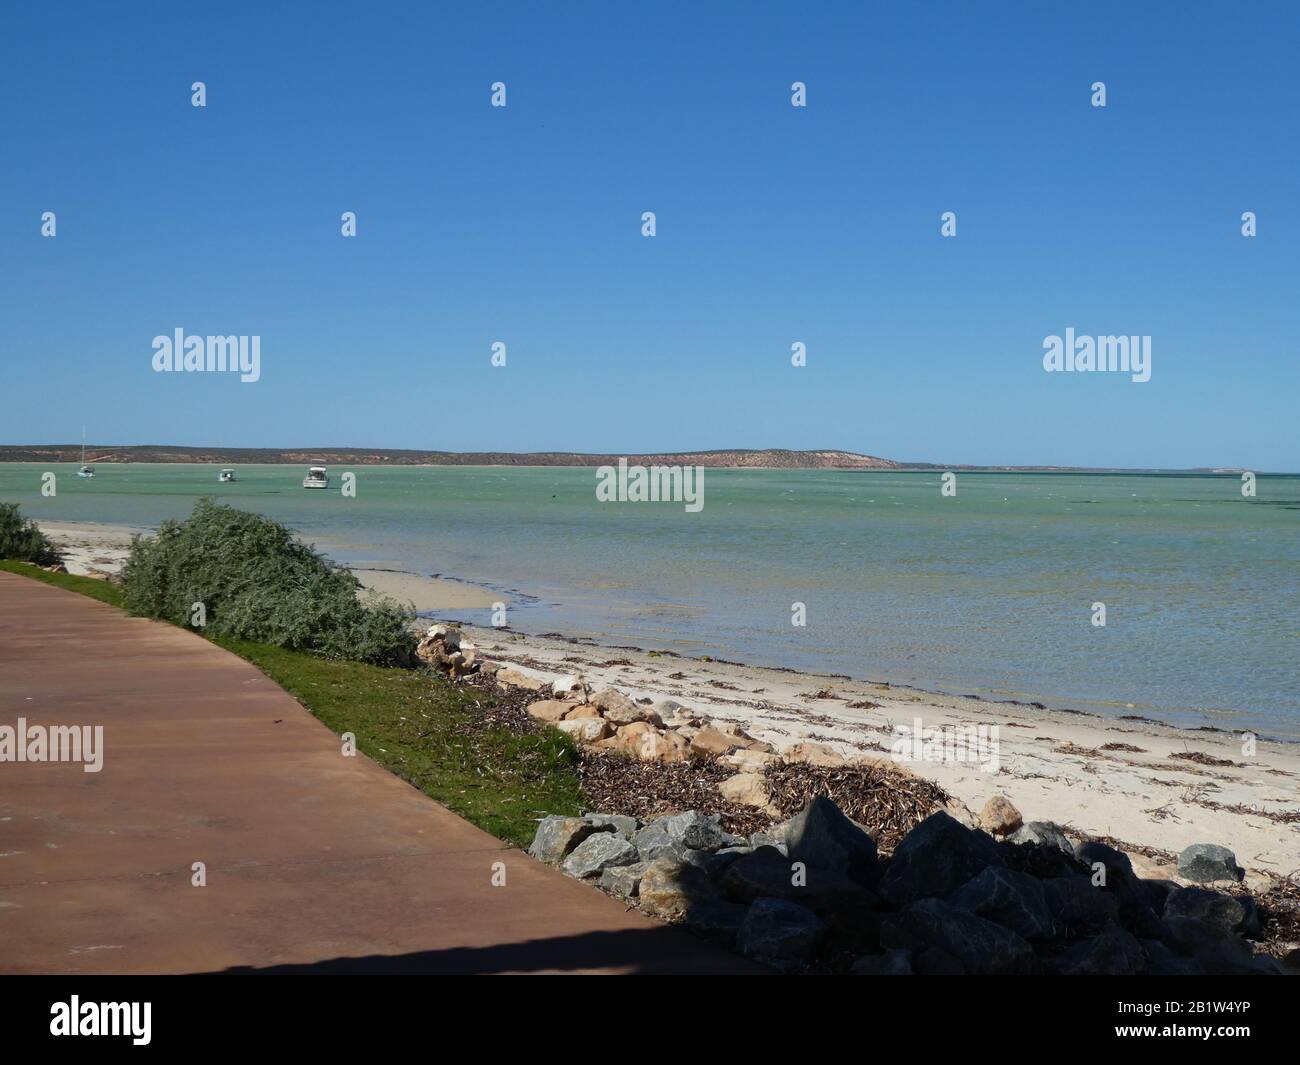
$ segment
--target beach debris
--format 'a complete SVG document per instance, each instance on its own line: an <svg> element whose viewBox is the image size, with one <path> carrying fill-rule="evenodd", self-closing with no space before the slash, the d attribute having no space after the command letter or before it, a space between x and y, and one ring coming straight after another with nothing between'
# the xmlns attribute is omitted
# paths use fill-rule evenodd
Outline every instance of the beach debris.
<svg viewBox="0 0 1300 1065"><path fill-rule="evenodd" d="M1183 760L1193 762L1197 764L1214 767L1234 767L1239 764L1229 759L1217 758L1203 752L1194 751L1172 752L1168 757L1172 760Z"/></svg>
<svg viewBox="0 0 1300 1065"><path fill-rule="evenodd" d="M835 768L780 762L766 767L765 774L775 807L788 817L805 808L819 795L829 799L855 823L869 826L878 848L893 849L905 835L946 803L949 797L939 785L886 764L867 764Z"/></svg>
<svg viewBox="0 0 1300 1065"><path fill-rule="evenodd" d="M988 800L979 815L980 827L996 836L1004 836L1015 832L1023 826L1023 819L1019 811L1005 796L997 795Z"/></svg>
<svg viewBox="0 0 1300 1065"><path fill-rule="evenodd" d="M1238 865L1234 853L1226 847L1207 843L1198 843L1185 848L1178 856L1177 866L1179 875L1195 883L1205 883L1224 880L1240 881L1245 873Z"/></svg>

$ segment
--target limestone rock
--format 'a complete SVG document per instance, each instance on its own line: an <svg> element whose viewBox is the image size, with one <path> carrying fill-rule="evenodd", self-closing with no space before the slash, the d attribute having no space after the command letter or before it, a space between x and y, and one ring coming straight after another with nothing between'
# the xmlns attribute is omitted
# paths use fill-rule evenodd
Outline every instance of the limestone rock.
<svg viewBox="0 0 1300 1065"><path fill-rule="evenodd" d="M564 716L564 720L571 720L601 718L600 710L591 704L578 704L568 711Z"/></svg>
<svg viewBox="0 0 1300 1065"><path fill-rule="evenodd" d="M719 791L722 796L732 802L761 809L768 808L771 798L765 776L755 773L739 773L718 784Z"/></svg>
<svg viewBox="0 0 1300 1065"><path fill-rule="evenodd" d="M1004 796L996 795L985 804L979 816L980 827L996 836L1005 836L1015 832L1023 826L1023 819L1018 809Z"/></svg>
<svg viewBox="0 0 1300 1065"><path fill-rule="evenodd" d="M636 703L618 691L606 688L591 696L589 701L600 709L602 713L609 721L620 726L644 721L656 727L662 727L663 722L658 713L651 707Z"/></svg>
<svg viewBox="0 0 1300 1065"><path fill-rule="evenodd" d="M569 711L573 709L573 704L557 700L541 700L528 704L527 713L534 718L541 721L552 723L561 721Z"/></svg>
<svg viewBox="0 0 1300 1065"><path fill-rule="evenodd" d="M725 734L710 725L700 729L691 739L689 745L689 753L696 757L711 758L731 752L741 745L741 741L736 737Z"/></svg>
<svg viewBox="0 0 1300 1065"><path fill-rule="evenodd" d="M567 719L554 722L555 727L571 736L577 743L593 743L606 737L609 733L609 725L602 717L589 718Z"/></svg>
<svg viewBox="0 0 1300 1065"><path fill-rule="evenodd" d="M544 682L511 668L506 668L496 671L496 682L503 687L516 687L531 691L542 691L546 686Z"/></svg>

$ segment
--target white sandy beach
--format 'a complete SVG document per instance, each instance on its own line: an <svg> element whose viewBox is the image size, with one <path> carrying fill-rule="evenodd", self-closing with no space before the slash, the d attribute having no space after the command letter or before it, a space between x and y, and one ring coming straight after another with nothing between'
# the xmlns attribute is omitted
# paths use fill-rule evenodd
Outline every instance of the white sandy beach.
<svg viewBox="0 0 1300 1065"><path fill-rule="evenodd" d="M1110 837L1123 843L1175 854L1192 843L1211 842L1229 846L1249 873L1300 874L1300 745L1257 741L1253 755L1243 755L1243 737L1229 733L1180 729L1148 721L1108 719L1092 715L942 695L787 671L685 658L497 630L469 628L471 637L486 657L543 679L581 672L593 687L613 686L634 698L673 698L713 718L735 723L780 750L806 739L823 743L848 756L890 753L900 737L897 727L950 730L986 726L996 758L983 761L905 761L909 769L938 783L977 813L994 794L1009 797L1027 820L1050 820L1085 835ZM1204 765L1170 756L1195 751L1232 765ZM1134 865L1149 865L1153 876L1168 872L1167 864L1134 853ZM1103 749L1116 743L1140 750ZM879 705L854 708L860 701Z"/></svg>
<svg viewBox="0 0 1300 1065"><path fill-rule="evenodd" d="M418 612L446 610L490 608L497 602L508 601L508 596L466 582L432 577L378 565L374 568L360 567L352 569L365 588L400 601L413 603ZM41 521L39 525L63 554L66 567L72 574L104 576L118 574L129 553L131 537L137 534L149 534L154 530L102 523ZM321 547L326 550L330 544L326 542Z"/></svg>
<svg viewBox="0 0 1300 1065"><path fill-rule="evenodd" d="M545 680L580 672L593 687L613 686L635 698L672 698L723 721L735 722L780 750L806 740L827 744L846 756L887 754L918 719L924 730L986 727L989 744L981 760L906 761L911 770L936 781L975 812L996 793L1008 797L1028 820L1051 820L1084 834L1109 837L1135 847L1175 853L1195 842L1228 845L1249 873L1300 876L1300 745L1257 741L1253 753L1243 753L1243 736L1225 732L1180 729L1145 720L1129 720L935 694L871 683L522 634L508 629L466 629L487 658ZM471 584L396 571L356 570L366 587L414 603L421 612L491 607L502 595ZM41 526L63 551L69 572L110 574L120 569L134 530L109 524L41 522ZM1170 757L1191 752L1230 764L1216 765ZM1132 855L1155 876L1161 862Z"/></svg>

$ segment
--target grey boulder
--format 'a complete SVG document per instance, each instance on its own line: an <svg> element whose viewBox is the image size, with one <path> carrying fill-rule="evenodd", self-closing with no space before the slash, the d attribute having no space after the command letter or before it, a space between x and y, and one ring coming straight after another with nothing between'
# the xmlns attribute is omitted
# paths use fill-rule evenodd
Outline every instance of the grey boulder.
<svg viewBox="0 0 1300 1065"><path fill-rule="evenodd" d="M1117 924L1112 924L1099 934L1076 944L1054 959L1049 966L1052 970L1063 975L1135 975L1143 971L1146 965L1146 955L1137 939Z"/></svg>
<svg viewBox="0 0 1300 1065"><path fill-rule="evenodd" d="M810 909L781 899L762 898L750 906L737 933L737 947L742 953L771 963L790 964L809 958L823 942L827 931L826 926Z"/></svg>
<svg viewBox="0 0 1300 1065"><path fill-rule="evenodd" d="M962 972L973 975L1025 974L1037 972L1038 966L1036 957L1028 942L1013 932L964 910L960 910L939 899L927 898L910 905L901 912L886 918L881 927L880 938L882 947L908 949L920 955L930 954L930 961L922 966L922 956L917 956L918 972Z"/></svg>
<svg viewBox="0 0 1300 1065"><path fill-rule="evenodd" d="M879 883L878 893L892 905L900 907L924 898L946 896L990 866L1004 864L1003 855L997 843L985 833L966 827L945 812L933 814L907 834L897 847Z"/></svg>
<svg viewBox="0 0 1300 1065"><path fill-rule="evenodd" d="M597 832L607 832L613 830L607 826L599 828L590 822L580 818L560 816L548 816L541 820L528 852L532 857L551 865L558 864L586 839Z"/></svg>
<svg viewBox="0 0 1300 1065"><path fill-rule="evenodd" d="M1179 854L1177 866L1179 875L1196 883L1205 883L1220 880L1241 880L1243 872L1238 865L1234 853L1228 848L1213 844L1202 843L1189 846Z"/></svg>
<svg viewBox="0 0 1300 1065"><path fill-rule="evenodd" d="M1041 882L1029 874L992 865L953 893L947 900L955 907L995 923L1030 941L1051 939L1056 931L1056 926Z"/></svg>
<svg viewBox="0 0 1300 1065"><path fill-rule="evenodd" d="M629 899L637 896L641 879L650 863L639 861L631 864L607 866L602 872L600 882L601 889L619 898Z"/></svg>
<svg viewBox="0 0 1300 1065"><path fill-rule="evenodd" d="M626 839L614 832L599 832L584 840L562 862L561 869L569 875L580 879L600 875L608 867L634 864L638 859L637 849Z"/></svg>
<svg viewBox="0 0 1300 1065"><path fill-rule="evenodd" d="M800 813L790 820L783 832L789 858L868 886L875 885L880 876L876 843L864 830L845 815L831 799L819 795Z"/></svg>

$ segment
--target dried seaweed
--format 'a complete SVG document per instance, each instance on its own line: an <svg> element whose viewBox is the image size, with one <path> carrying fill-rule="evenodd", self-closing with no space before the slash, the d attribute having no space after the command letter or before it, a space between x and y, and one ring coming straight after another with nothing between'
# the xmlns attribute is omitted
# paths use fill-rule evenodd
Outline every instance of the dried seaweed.
<svg viewBox="0 0 1300 1065"><path fill-rule="evenodd" d="M732 803L721 795L717 785L736 773L734 769L712 760L696 760L678 763L640 762L614 752L590 751L583 749L577 770L590 808L605 813L618 813L646 819L660 814L692 810L721 815L721 822L727 831L746 836L773 823L771 817L753 808Z"/></svg>
<svg viewBox="0 0 1300 1065"><path fill-rule="evenodd" d="M784 818L799 813L818 795L828 797L849 817L869 829L882 849L891 851L908 831L949 802L949 795L937 784L905 772L880 766L823 767L791 762L774 762L766 767L765 774L774 806Z"/></svg>
<svg viewBox="0 0 1300 1065"><path fill-rule="evenodd" d="M1201 752L1191 751L1187 752L1177 752L1169 755L1170 759L1184 760L1207 766L1224 767L1233 767L1239 765L1228 759L1220 759Z"/></svg>

